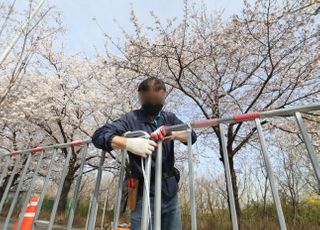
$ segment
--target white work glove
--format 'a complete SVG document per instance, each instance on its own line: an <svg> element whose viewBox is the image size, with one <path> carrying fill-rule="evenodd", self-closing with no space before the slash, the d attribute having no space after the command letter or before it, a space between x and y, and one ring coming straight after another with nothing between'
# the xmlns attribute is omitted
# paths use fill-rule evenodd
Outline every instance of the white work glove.
<svg viewBox="0 0 320 230"><path fill-rule="evenodd" d="M147 157L149 154L150 156L157 146L157 144L152 140L151 140L143 138L127 138L126 143L126 150L133 153L134 154L143 157Z"/></svg>

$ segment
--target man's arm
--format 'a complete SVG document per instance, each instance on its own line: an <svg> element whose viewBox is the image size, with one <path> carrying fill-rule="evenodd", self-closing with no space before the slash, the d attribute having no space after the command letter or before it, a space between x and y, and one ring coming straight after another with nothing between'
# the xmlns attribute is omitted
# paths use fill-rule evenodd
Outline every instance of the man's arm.
<svg viewBox="0 0 320 230"><path fill-rule="evenodd" d="M174 140L177 140L183 143L183 144L187 144L188 136L188 134L186 132L182 133L173 131L172 133L173 135L177 134L176 135L174 138ZM173 125L183 124L185 122L182 122L174 113L173 115ZM196 133L192 130L191 134L192 144L194 144L196 142L197 138Z"/></svg>
<svg viewBox="0 0 320 230"><path fill-rule="evenodd" d="M187 133L183 132L184 133L178 132L173 131L172 133L173 139L173 140L177 140L181 142L186 143L188 138L188 137Z"/></svg>
<svg viewBox="0 0 320 230"><path fill-rule="evenodd" d="M125 116L122 117L112 122L113 123L106 124L102 127L96 130L92 137L92 141L94 145L98 148L105 150L109 152L115 149L120 149L124 150L125 149L134 154L142 157L146 157L147 155L151 155L157 145L154 141L141 138L126 138L121 135L129 130Z"/></svg>
<svg viewBox="0 0 320 230"><path fill-rule="evenodd" d="M114 136L111 141L111 147L114 149L118 149L122 150L126 149L127 138L120 136Z"/></svg>
<svg viewBox="0 0 320 230"><path fill-rule="evenodd" d="M115 136L117 136L121 137L125 132L129 131L129 128L127 120L126 115L123 115L122 117L113 121L114 122L107 123L103 126L97 129L94 133L92 137L92 141L95 146L97 148L105 150L109 152L113 150L112 141ZM123 141L122 145L123 143L122 149L123 149L125 145L125 141Z"/></svg>

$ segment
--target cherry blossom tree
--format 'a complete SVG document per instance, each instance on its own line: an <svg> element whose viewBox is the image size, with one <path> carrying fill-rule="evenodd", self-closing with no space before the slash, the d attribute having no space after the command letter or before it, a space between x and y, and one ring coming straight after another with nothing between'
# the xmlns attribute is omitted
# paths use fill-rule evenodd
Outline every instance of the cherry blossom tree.
<svg viewBox="0 0 320 230"><path fill-rule="evenodd" d="M0 9L0 14L1 18L0 23L0 49L4 51L16 34L21 31L21 25L30 20L29 24L23 32L21 37L13 48L12 51L2 64L0 67L1 76L0 81L1 86L0 91L0 107L6 107L9 103L5 101L10 99L10 93L16 89L24 75L30 63L32 63L35 59L35 53L38 49L43 39L49 36L54 37L63 30L58 12L53 8L55 7L45 5L32 21L30 16L36 6L35 5L35 1L30 0L25 10L21 12L17 10L16 1L1 4Z"/></svg>

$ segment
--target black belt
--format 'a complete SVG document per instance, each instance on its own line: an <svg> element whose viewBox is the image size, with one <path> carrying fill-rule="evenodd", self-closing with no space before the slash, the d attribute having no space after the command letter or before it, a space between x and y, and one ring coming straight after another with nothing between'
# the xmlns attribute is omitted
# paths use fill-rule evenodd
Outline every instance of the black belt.
<svg viewBox="0 0 320 230"><path fill-rule="evenodd" d="M162 179L165 179L175 176L175 174L174 170L169 170L171 171L166 171L164 172L163 170L162 175ZM143 181L144 178L143 177L138 179L141 181Z"/></svg>
<svg viewBox="0 0 320 230"><path fill-rule="evenodd" d="M165 179L175 176L174 172L175 171L171 170L167 172L162 172L162 179Z"/></svg>

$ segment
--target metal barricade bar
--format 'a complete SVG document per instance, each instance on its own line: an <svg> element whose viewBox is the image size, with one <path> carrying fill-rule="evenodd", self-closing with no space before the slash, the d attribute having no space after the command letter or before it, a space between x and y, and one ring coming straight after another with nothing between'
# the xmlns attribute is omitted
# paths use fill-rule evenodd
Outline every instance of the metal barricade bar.
<svg viewBox="0 0 320 230"><path fill-rule="evenodd" d="M154 209L154 229L157 230L161 230L161 201L162 175L162 141L159 141L158 143L156 161L156 166L155 171L156 169L155 176L155 190Z"/></svg>
<svg viewBox="0 0 320 230"><path fill-rule="evenodd" d="M48 185L50 178L53 166L53 163L57 153L57 149L55 149L49 163L47 175L46 175L44 183L42 189L39 199L37 209L35 214L34 221L32 228L33 229L35 228L35 224L38 219L42 205L44 198L45 195L47 191Z"/></svg>
<svg viewBox="0 0 320 230"><path fill-rule="evenodd" d="M56 214L58 207L59 202L63 187L64 182L68 172L68 167L72 152L72 151L71 147L68 147L67 150L67 155L66 159L64 163L63 170L61 174L61 179L60 181L58 190L55 198L53 207L50 218L49 223L48 229L50 230L54 227L53 226L55 219Z"/></svg>
<svg viewBox="0 0 320 230"><path fill-rule="evenodd" d="M221 137L221 142L223 157L223 164L224 162L226 180L228 197L229 201L229 207L231 215L232 227L233 230L237 230L238 228L238 223L236 209L235 205L235 201L232 183L230 167L229 160L227 152L227 147L225 133L224 124L219 124L220 135Z"/></svg>
<svg viewBox="0 0 320 230"><path fill-rule="evenodd" d="M121 157L120 173L119 177L118 186L116 197L116 201L114 211L113 229L117 229L120 215L121 198L122 196L123 184L125 169L125 161L127 153L127 151L123 149Z"/></svg>
<svg viewBox="0 0 320 230"><path fill-rule="evenodd" d="M98 199L100 184L101 184L103 165L105 160L105 156L106 152L102 150L100 158L98 172L95 187L93 195L91 204L91 208L89 210L88 229L91 230L95 229L95 224L98 207Z"/></svg>
<svg viewBox="0 0 320 230"><path fill-rule="evenodd" d="M265 165L266 170L268 177L272 193L276 209L279 225L281 230L285 230L286 229L286 225L285 220L283 213L279 196L277 187L276 186L271 164L267 151L267 149L261 126L260 119L256 118L255 121L260 141L261 146L261 150L263 157Z"/></svg>
<svg viewBox="0 0 320 230"><path fill-rule="evenodd" d="M191 129L188 129L187 131L188 141L187 139L188 151L188 157L189 175L189 181L190 199L191 218L191 228L192 230L196 230L197 229L196 214L195 194L194 189L194 173L193 168L192 149L192 142Z"/></svg>
<svg viewBox="0 0 320 230"><path fill-rule="evenodd" d="M149 225L149 208L148 206L150 205L149 192L150 185L151 169L151 156L148 156L147 158L143 160L145 169L145 174L143 190L142 210L141 230L147 230Z"/></svg>
<svg viewBox="0 0 320 230"><path fill-rule="evenodd" d="M86 155L87 157L88 145L90 144L84 144L86 145L82 148L81 161L75 187L72 199L72 201L69 216L68 218L67 229L72 229L72 226L76 209L77 203L80 187L81 181L85 163Z"/></svg>
<svg viewBox="0 0 320 230"><path fill-rule="evenodd" d="M295 112L295 117L301 134L303 139L306 146L307 151L314 170L315 175L318 181L319 186L320 184L320 167L314 152L314 148L309 137L307 132L301 115L300 112Z"/></svg>

